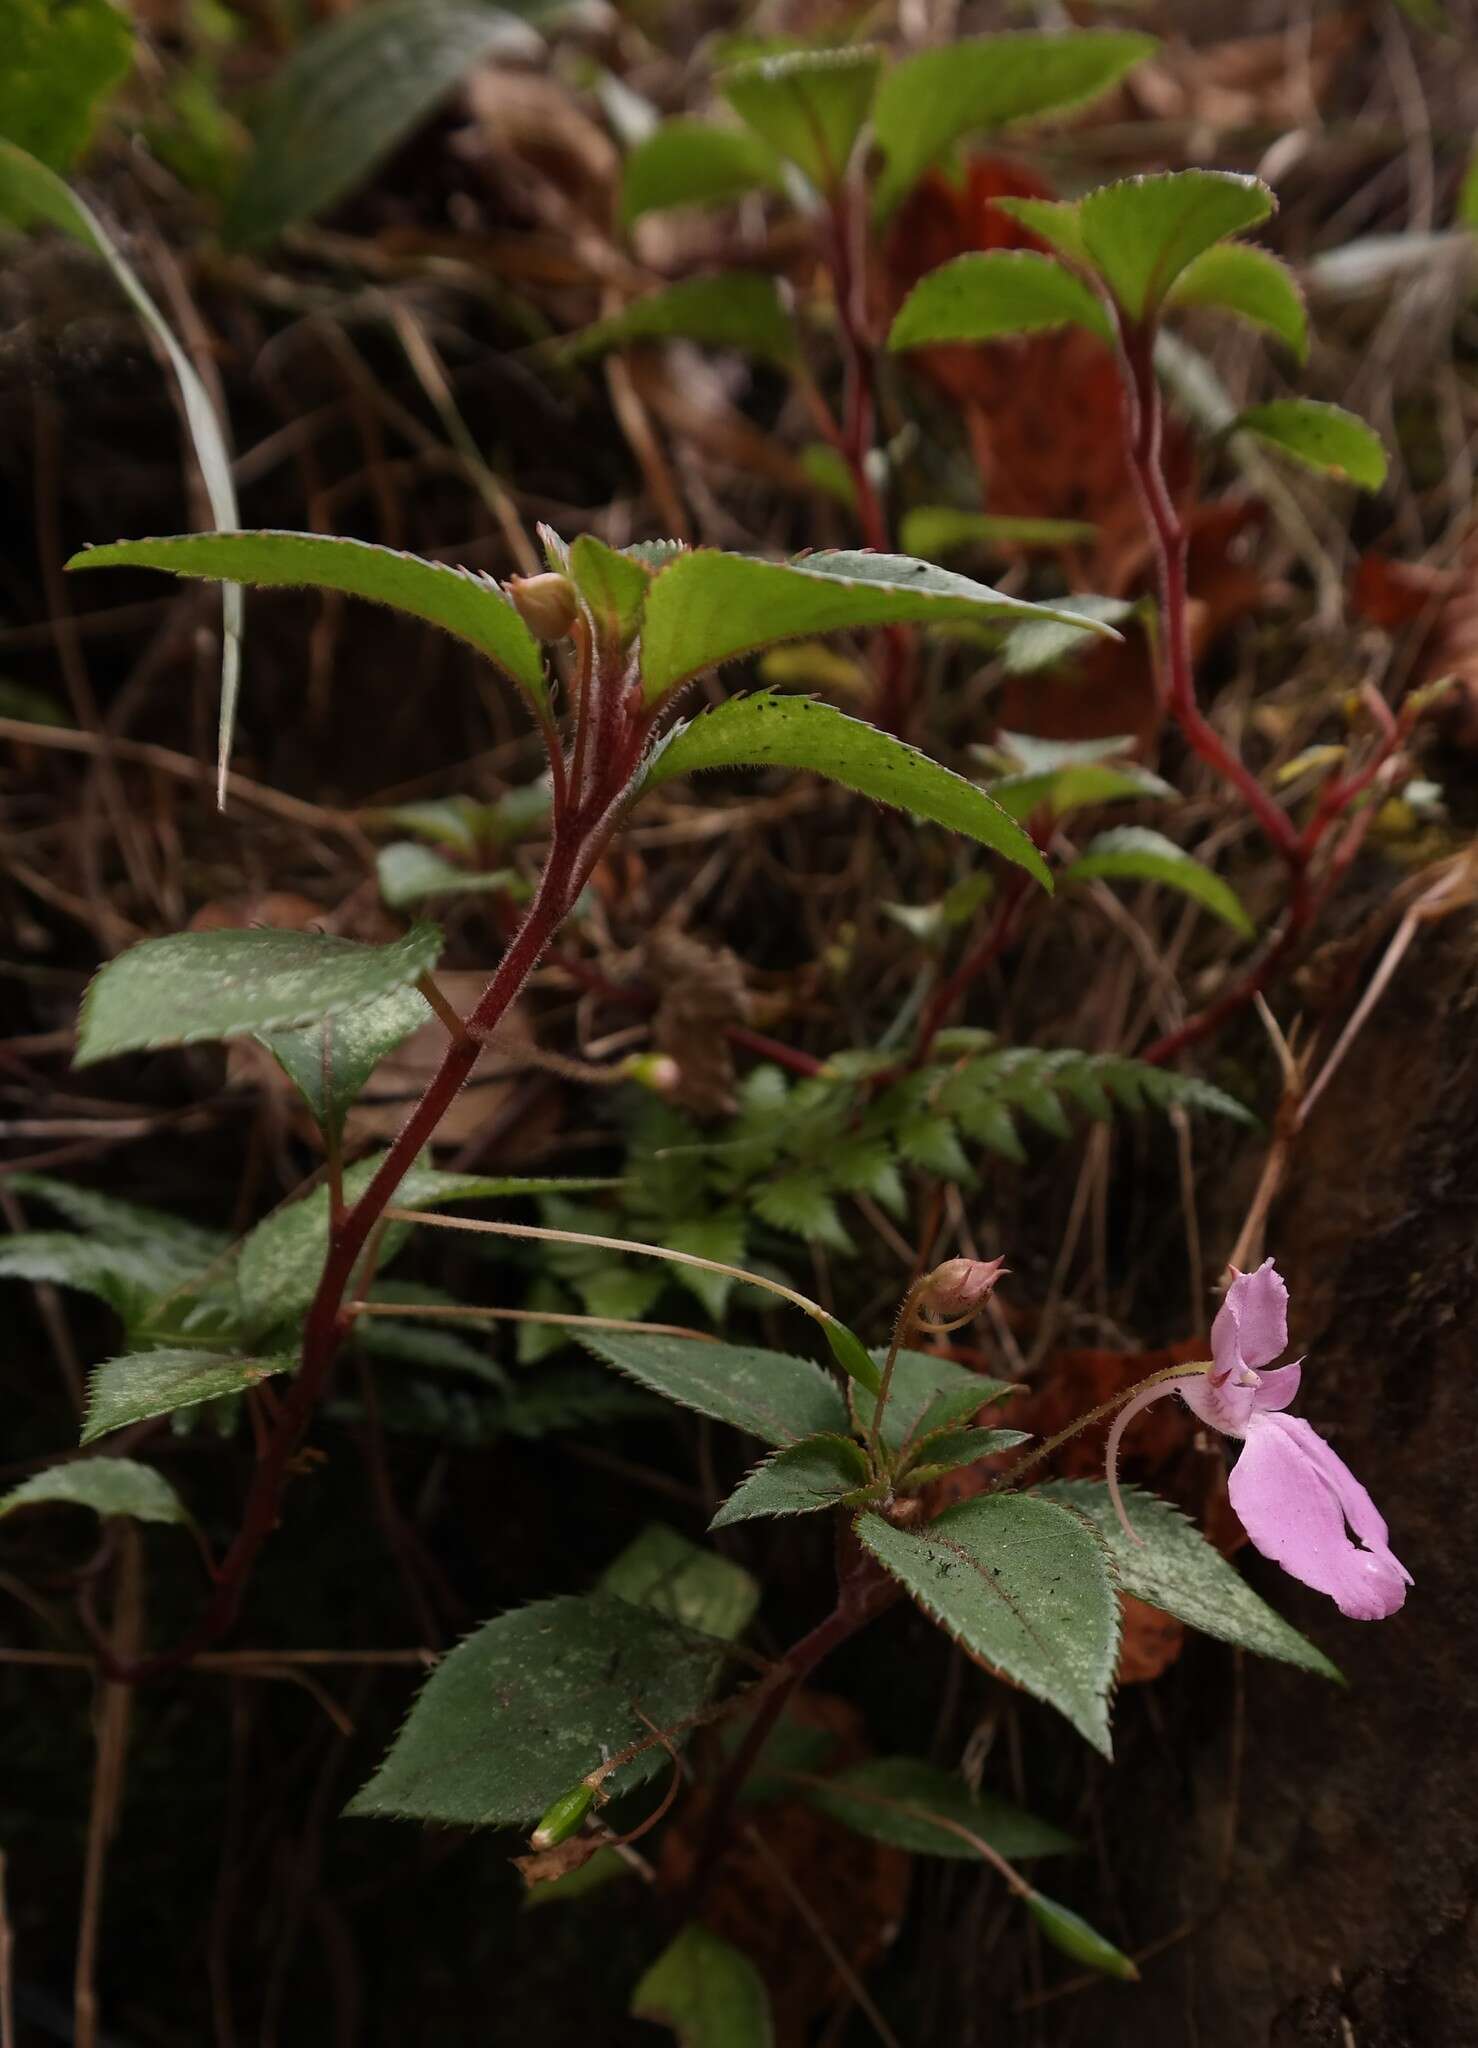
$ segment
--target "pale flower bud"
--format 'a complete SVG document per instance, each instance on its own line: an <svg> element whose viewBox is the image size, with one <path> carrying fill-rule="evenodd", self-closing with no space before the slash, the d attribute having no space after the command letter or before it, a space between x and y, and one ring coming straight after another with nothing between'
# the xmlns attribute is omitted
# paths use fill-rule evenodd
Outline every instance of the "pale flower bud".
<svg viewBox="0 0 1478 2048"><path fill-rule="evenodd" d="M546 572L531 576L510 578L505 586L511 602L535 637L544 642L554 642L567 637L578 613L579 605L577 592L570 578L558 572Z"/></svg>
<svg viewBox="0 0 1478 2048"><path fill-rule="evenodd" d="M682 1083L682 1071L677 1061L665 1053L644 1052L630 1055L619 1065L623 1077L637 1082L662 1098L671 1097Z"/></svg>
<svg viewBox="0 0 1478 2048"><path fill-rule="evenodd" d="M971 1316L983 1307L1007 1268L1003 1258L984 1260L956 1257L941 1264L925 1277L921 1284L918 1299L920 1306L944 1319Z"/></svg>

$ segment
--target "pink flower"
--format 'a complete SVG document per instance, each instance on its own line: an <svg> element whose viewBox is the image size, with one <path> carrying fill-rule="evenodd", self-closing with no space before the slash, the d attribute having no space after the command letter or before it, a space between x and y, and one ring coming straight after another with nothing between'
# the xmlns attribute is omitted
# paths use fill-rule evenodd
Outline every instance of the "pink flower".
<svg viewBox="0 0 1478 2048"><path fill-rule="evenodd" d="M1117 1481L1118 1447L1125 1426L1136 1413L1164 1394L1177 1391L1203 1422L1244 1444L1228 1483L1229 1500L1256 1548L1300 1581L1330 1596L1345 1616L1365 1620L1387 1618L1402 1606L1411 1577L1390 1550L1387 1526L1366 1490L1306 1420L1283 1413L1298 1394L1302 1362L1264 1371L1287 1346L1287 1287L1269 1259L1252 1274L1236 1273L1212 1326L1213 1361L1208 1372L1148 1385L1118 1415L1107 1445L1107 1478L1115 1509L1126 1532L1137 1541L1126 1517Z"/></svg>

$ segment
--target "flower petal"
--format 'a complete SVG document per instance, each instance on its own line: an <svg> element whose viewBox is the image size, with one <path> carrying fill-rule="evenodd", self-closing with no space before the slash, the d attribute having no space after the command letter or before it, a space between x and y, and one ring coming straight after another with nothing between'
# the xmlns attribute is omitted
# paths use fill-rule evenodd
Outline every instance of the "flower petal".
<svg viewBox="0 0 1478 2048"><path fill-rule="evenodd" d="M1289 1407L1297 1396L1300 1388L1302 1359L1287 1366L1262 1373L1253 1397L1253 1409L1262 1412L1280 1411Z"/></svg>
<svg viewBox="0 0 1478 2048"><path fill-rule="evenodd" d="M1242 1368L1238 1368L1220 1380L1216 1373L1186 1379L1175 1383L1189 1407L1207 1425L1225 1434L1241 1438L1257 1403L1258 1386L1249 1379L1244 1386Z"/></svg>
<svg viewBox="0 0 1478 2048"><path fill-rule="evenodd" d="M1229 1500L1255 1546L1294 1577L1333 1598L1341 1612L1354 1619L1383 1619L1400 1609L1411 1577L1389 1550L1386 1526L1368 1493L1305 1420L1278 1414L1257 1414L1249 1422L1244 1448L1229 1479ZM1347 1520L1367 1547L1354 1544L1345 1530Z"/></svg>
<svg viewBox="0 0 1478 2048"><path fill-rule="evenodd" d="M1222 1369L1222 1351L1217 1348L1217 1326L1228 1316L1235 1329L1236 1353L1242 1364L1255 1368L1269 1364L1287 1348L1287 1288L1270 1257L1255 1272L1237 1274L1231 1283L1213 1329L1213 1347L1219 1373ZM1221 1346L1228 1345L1224 1334Z"/></svg>
<svg viewBox="0 0 1478 2048"><path fill-rule="evenodd" d="M1234 1292L1244 1276L1238 1275L1229 1289L1213 1321L1211 1332L1213 1363L1212 1381L1219 1383L1239 1373L1243 1365L1240 1346L1240 1334Z"/></svg>

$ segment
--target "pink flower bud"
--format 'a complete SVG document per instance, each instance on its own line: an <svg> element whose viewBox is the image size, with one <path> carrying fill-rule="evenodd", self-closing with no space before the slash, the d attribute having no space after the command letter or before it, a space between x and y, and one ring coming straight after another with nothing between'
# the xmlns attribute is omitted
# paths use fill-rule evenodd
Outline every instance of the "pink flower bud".
<svg viewBox="0 0 1478 2048"><path fill-rule="evenodd" d="M578 613L579 603L575 586L569 578L557 572L546 572L527 577L513 577L507 581L506 590L512 604L535 637L546 642L559 641L567 636Z"/></svg>
<svg viewBox="0 0 1478 2048"><path fill-rule="evenodd" d="M941 1264L924 1278L919 1295L920 1305L942 1318L950 1319L972 1315L985 1305L1001 1276L1008 1270L1002 1257L984 1261L957 1256Z"/></svg>

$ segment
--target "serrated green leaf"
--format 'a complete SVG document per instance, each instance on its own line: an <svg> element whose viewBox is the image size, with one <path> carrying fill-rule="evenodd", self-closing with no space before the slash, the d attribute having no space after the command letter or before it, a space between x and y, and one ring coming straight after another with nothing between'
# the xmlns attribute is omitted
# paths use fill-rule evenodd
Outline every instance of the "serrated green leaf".
<svg viewBox="0 0 1478 2048"><path fill-rule="evenodd" d="M1158 1107L1182 1106L1225 1116L1252 1127L1257 1127L1258 1119L1250 1109L1223 1090L1196 1077L1172 1073L1158 1067L1148 1067L1134 1061L1141 1088L1148 1099Z"/></svg>
<svg viewBox="0 0 1478 2048"><path fill-rule="evenodd" d="M555 344L559 356L573 362L646 340L682 339L717 348L731 348L786 367L796 361L796 331L772 280L756 272L734 271L685 279L667 288L632 301L620 311L579 330Z"/></svg>
<svg viewBox="0 0 1478 2048"><path fill-rule="evenodd" d="M890 330L887 347L895 352L945 343L979 343L1071 325L1081 326L1108 342L1112 330L1104 306L1088 285L1052 258L1034 252L997 250L963 254L927 274L907 297Z"/></svg>
<svg viewBox="0 0 1478 2048"><path fill-rule="evenodd" d="M675 1730L701 1706L722 1671L726 1645L680 1627L664 1615L602 1592L541 1601L486 1623L454 1649L433 1672L381 1766L346 1808L349 1815L409 1818L476 1827L529 1823L601 1761L658 1730ZM655 1743L605 1781L607 1790L618 1794L671 1767L666 1749Z"/></svg>
<svg viewBox="0 0 1478 2048"><path fill-rule="evenodd" d="M450 796L385 807L368 815L375 826L395 826L413 833L419 838L467 855L474 855L479 849L485 807L467 796Z"/></svg>
<svg viewBox="0 0 1478 2048"><path fill-rule="evenodd" d="M600 1590L641 1608L652 1611L689 1630L728 1643L745 1631L758 1608L761 1589L751 1573L710 1549L694 1544L664 1524L649 1524L601 1574Z"/></svg>
<svg viewBox="0 0 1478 2048"><path fill-rule="evenodd" d="M388 945L375 946L321 933L259 929L189 932L140 943L103 966L89 985L80 1010L74 1066L82 1067L124 1053L284 1031L334 1017L415 982L435 964L442 942L438 927L422 923Z"/></svg>
<svg viewBox="0 0 1478 2048"><path fill-rule="evenodd" d="M1319 1650L1254 1593L1243 1578L1172 1504L1134 1487L1122 1488L1126 1510L1139 1544L1126 1537L1114 1513L1106 1484L1086 1481L1052 1481L1034 1492L1088 1518L1107 1549L1123 1591L1218 1639L1338 1681L1341 1673Z"/></svg>
<svg viewBox="0 0 1478 2048"><path fill-rule="evenodd" d="M1010 1111L1003 1102L987 1094L978 1094L962 1102L957 1114L960 1127L966 1134L999 1156L1018 1164L1026 1163L1027 1154L1018 1134Z"/></svg>
<svg viewBox="0 0 1478 2048"><path fill-rule="evenodd" d="M860 1515L856 1530L862 1543L964 1650L1059 1710L1098 1750L1110 1755L1107 1703L1117 1660L1120 1621L1118 1601L1103 1547L1079 1519L1055 1503L1025 1495L981 1496L946 1511L922 1531L900 1530L871 1512Z"/></svg>
<svg viewBox="0 0 1478 2048"><path fill-rule="evenodd" d="M981 1376L941 1356L901 1349L896 1360L881 1435L885 1448L900 1453L917 1439L971 1417L980 1409L1018 1391L1012 1384ZM875 1406L871 1391L860 1386L853 1398L860 1429L870 1431ZM880 1364L887 1358L885 1350L874 1354Z"/></svg>
<svg viewBox="0 0 1478 2048"><path fill-rule="evenodd" d="M1115 635L1098 620L1083 617L1066 606L1032 605L957 574L907 556L859 551L824 551L788 564L695 548L677 558L656 577L646 608L642 658L643 690L649 702L659 700L701 672L782 641L893 624L970 624L995 626L1054 620L1083 633Z"/></svg>
<svg viewBox="0 0 1478 2048"><path fill-rule="evenodd" d="M1140 1973L1132 1960L1104 1937L1076 1912L1033 1890L1026 1898L1028 1909L1051 1943L1075 1962L1121 1981L1138 1982Z"/></svg>
<svg viewBox="0 0 1478 2048"><path fill-rule="evenodd" d="M111 1306L129 1327L137 1326L154 1300L194 1277L200 1267L180 1261L169 1250L58 1231L25 1231L0 1243L0 1278L61 1286L93 1295Z"/></svg>
<svg viewBox="0 0 1478 2048"><path fill-rule="evenodd" d="M87 1410L80 1440L83 1446L122 1426L203 1404L220 1397L238 1394L272 1376L294 1370L295 1360L285 1356L263 1358L200 1350L159 1349L111 1359L97 1366L89 1381Z"/></svg>
<svg viewBox="0 0 1478 2048"><path fill-rule="evenodd" d="M752 1517L797 1515L839 1505L868 1485L868 1464L861 1446L849 1437L834 1434L812 1436L778 1451L750 1471L715 1514L709 1528L715 1530Z"/></svg>
<svg viewBox="0 0 1478 2048"><path fill-rule="evenodd" d="M0 45L5 53L0 72L0 135L54 171L64 171L89 140L100 103L129 71L133 56L133 32L123 14L107 0L69 0L61 6L53 0L0 0Z"/></svg>
<svg viewBox="0 0 1478 2048"><path fill-rule="evenodd" d="M24 227L42 221L95 250L167 359L179 387L184 414L213 519L220 529L234 529L239 523L231 455L211 397L173 331L93 213L47 167L10 142L0 141L0 217ZM218 737L217 802L224 809L226 780L237 708L244 602L239 584L228 581L222 593L222 655Z"/></svg>
<svg viewBox="0 0 1478 2048"><path fill-rule="evenodd" d="M369 1077L381 1060L425 1024L433 1013L416 987L408 984L328 1020L290 1032L262 1035L262 1041L302 1095L324 1134L335 1144L341 1139L347 1115Z"/></svg>
<svg viewBox="0 0 1478 2048"><path fill-rule="evenodd" d="M1024 621L1012 628L1005 637L1002 653L1003 665L1010 675L1027 675L1049 670L1073 656L1086 653L1093 644L1081 629L1088 622L1112 629L1133 616L1138 606L1131 600L1089 593L1057 600L1058 619Z"/></svg>
<svg viewBox="0 0 1478 2048"><path fill-rule="evenodd" d="M871 108L881 66L881 51L866 45L826 50L799 50L756 59L731 69L720 82L726 100L751 130L802 172L816 189L827 194L838 190L860 131Z"/></svg>
<svg viewBox="0 0 1478 2048"><path fill-rule="evenodd" d="M126 566L153 568L183 577L233 581L255 587L326 589L378 603L438 626L472 646L512 681L539 711L548 704L543 655L528 626L492 580L470 571L354 539L281 531L257 531L153 538L86 548L65 565L74 570Z"/></svg>
<svg viewBox="0 0 1478 2048"><path fill-rule="evenodd" d="M1104 1086L1104 1062L1090 1055L1068 1056L1057 1070L1057 1085L1092 1119L1107 1123L1113 1120L1114 1106Z"/></svg>
<svg viewBox="0 0 1478 2048"><path fill-rule="evenodd" d="M689 551L689 543L675 539L656 539L631 543L619 552L642 565L654 573L665 567L679 556Z"/></svg>
<svg viewBox="0 0 1478 2048"><path fill-rule="evenodd" d="M1249 433L1281 450L1308 468L1354 483L1363 491L1378 492L1387 476L1387 459L1381 440L1363 420L1337 405L1306 399L1273 400L1238 414L1228 431Z"/></svg>
<svg viewBox="0 0 1478 2048"><path fill-rule="evenodd" d="M661 1294L667 1277L659 1265L646 1261L630 1264L612 1258L609 1262L578 1275L573 1282L583 1310L588 1314L618 1321L641 1321L650 1314Z"/></svg>
<svg viewBox="0 0 1478 2048"><path fill-rule="evenodd" d="M260 1222L242 1242L236 1273L237 1293L246 1327L254 1332L291 1322L310 1306L328 1248L329 1189L323 1185ZM609 1182L538 1177L489 1177L445 1172L419 1164L408 1171L396 1191L396 1203L411 1209L435 1209L463 1202L569 1193L607 1186ZM356 1163L343 1177L344 1200L352 1204L364 1191L383 1162L383 1153ZM396 1224L382 1238L380 1264L385 1266L404 1242L408 1226Z"/></svg>
<svg viewBox="0 0 1478 2048"><path fill-rule="evenodd" d="M619 206L620 223L628 228L649 212L685 205L720 206L755 190L779 190L783 184L780 160L760 137L746 130L720 127L704 121L682 117L664 123L630 153L623 170Z"/></svg>
<svg viewBox="0 0 1478 2048"><path fill-rule="evenodd" d="M1085 521L989 514L946 505L915 506L904 513L900 527L900 543L905 553L933 561L969 549L1060 549L1094 541L1098 528Z"/></svg>
<svg viewBox="0 0 1478 2048"><path fill-rule="evenodd" d="M411 841L396 841L379 850L376 857L376 874L381 897L389 908L402 909L430 901L464 895L504 893L519 901L528 895L528 885L515 869L505 867L493 870L463 868L450 861L433 848Z"/></svg>
<svg viewBox="0 0 1478 2048"><path fill-rule="evenodd" d="M751 1189L750 1205L754 1213L773 1228L793 1235L805 1242L821 1244L845 1257L854 1255L856 1249L840 1217L835 1201L812 1171L800 1171L780 1175Z"/></svg>
<svg viewBox="0 0 1478 2048"><path fill-rule="evenodd" d="M1308 320L1302 293L1290 269L1267 250L1246 244L1226 243L1207 249L1182 272L1166 296L1166 304L1175 307L1198 307L1230 312L1280 339L1301 363L1308 351Z"/></svg>
<svg viewBox="0 0 1478 2048"><path fill-rule="evenodd" d="M1130 751L1134 741L1127 736L1080 742L1042 742L1033 736L1002 732L992 747L972 749L978 755L1020 764L985 786L1011 815L1021 820L1044 808L1057 818L1075 809L1106 802L1171 797L1174 793L1170 785L1138 763L1115 758Z"/></svg>
<svg viewBox="0 0 1478 2048"><path fill-rule="evenodd" d="M873 111L874 132L887 160L876 192L879 210L890 211L931 165L939 161L961 137L1086 103L1113 85L1125 72L1157 49L1155 38L1116 30L1051 34L1020 33L958 38L904 59L887 73L878 91Z"/></svg>
<svg viewBox="0 0 1478 2048"><path fill-rule="evenodd" d="M810 1360L749 1346L713 1343L651 1334L583 1331L581 1341L596 1356L650 1390L716 1420L728 1423L770 1444L782 1447L814 1434L847 1431L846 1405L835 1383Z"/></svg>
<svg viewBox="0 0 1478 2048"><path fill-rule="evenodd" d="M19 1171L7 1176L7 1188L16 1195L38 1199L105 1245L149 1252L159 1263L161 1271L170 1276L161 1282L161 1289L203 1269L227 1247L230 1240L224 1232L187 1221L171 1213L101 1193L91 1188L41 1173Z"/></svg>
<svg viewBox="0 0 1478 2048"><path fill-rule="evenodd" d="M91 1509L100 1516L122 1515L141 1521L187 1524L191 1518L178 1495L158 1471L133 1460L98 1456L72 1460L42 1469L0 1498L0 1518L27 1506L57 1504L75 1505Z"/></svg>
<svg viewBox="0 0 1478 2048"><path fill-rule="evenodd" d="M980 1855L957 1829L967 1830L1008 1860L1067 1853L1076 1848L1071 1836L989 1793L972 1792L960 1775L908 1756L875 1758L803 1787L804 1799L862 1835L913 1853L973 1861ZM936 1818L954 1825L937 1826Z"/></svg>
<svg viewBox="0 0 1478 2048"><path fill-rule="evenodd" d="M1048 888L1051 874L1027 835L982 790L904 743L817 700L761 694L727 700L678 729L651 761L644 787L654 787L682 775L735 766L779 766L809 770L854 791L966 835L1021 866Z"/></svg>
<svg viewBox="0 0 1478 2048"><path fill-rule="evenodd" d="M973 1170L955 1132L953 1121L947 1116L919 1109L904 1117L896 1127L897 1142L905 1158L915 1165L951 1181L969 1183L973 1178Z"/></svg>
<svg viewBox="0 0 1478 2048"><path fill-rule="evenodd" d="M374 826L395 826L415 834L418 838L471 857L486 847L501 848L520 842L548 817L553 796L548 777L511 789L489 804L461 794L378 808L363 815Z"/></svg>
<svg viewBox="0 0 1478 2048"><path fill-rule="evenodd" d="M1181 274L1209 247L1268 218L1276 203L1270 189L1256 178L1227 172L1190 169L1130 178L1093 190L1077 203L1083 246L1128 317L1138 322L1154 312Z"/></svg>
<svg viewBox="0 0 1478 2048"><path fill-rule="evenodd" d="M1064 1141L1071 1138L1072 1126L1057 1096L1045 1082L1024 1078L1010 1084L1010 1103L1053 1137Z"/></svg>
<svg viewBox="0 0 1478 2048"><path fill-rule="evenodd" d="M589 533L577 538L570 550L570 573L604 640L623 648L637 632L652 573L640 559L609 547Z"/></svg>
<svg viewBox="0 0 1478 2048"><path fill-rule="evenodd" d="M226 235L234 243L251 246L272 240L285 226L321 212L349 192L450 93L462 77L493 54L537 54L539 41L512 14L479 0L377 0L314 30L274 74L255 126L255 146L227 212Z"/></svg>
<svg viewBox="0 0 1478 2048"><path fill-rule="evenodd" d="M1068 261L1084 269L1092 269L1093 261L1083 237L1078 203L1072 201L1003 197L990 202L993 207L1025 226Z"/></svg>
<svg viewBox="0 0 1478 2048"><path fill-rule="evenodd" d="M696 1922L685 1928L641 1978L632 1995L631 2016L670 2028L682 2048L773 2048L775 2037L770 2003L763 1981L752 1963L728 1942Z"/></svg>
<svg viewBox="0 0 1478 2048"><path fill-rule="evenodd" d="M1065 887L1094 878L1147 880L1173 889L1199 903L1244 937L1253 937L1254 927L1233 890L1213 871L1162 834L1144 827L1124 826L1109 830L1092 839L1080 855L1059 873L1058 882Z"/></svg>
<svg viewBox="0 0 1478 2048"><path fill-rule="evenodd" d="M944 1429L916 1440L911 1447L907 1483L911 1489L927 1483L944 1472L959 1469L1014 1448L1029 1440L1029 1433L1010 1429L964 1428Z"/></svg>

